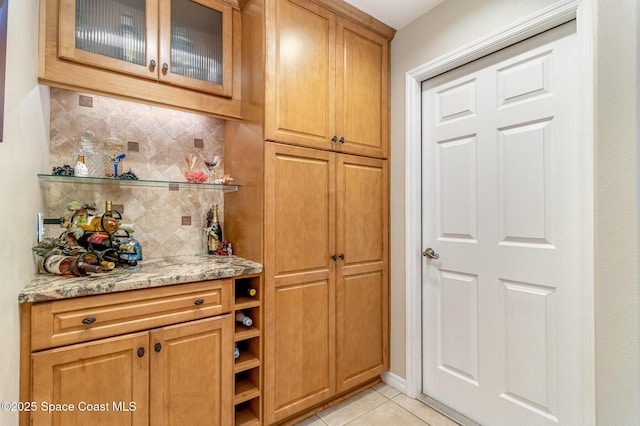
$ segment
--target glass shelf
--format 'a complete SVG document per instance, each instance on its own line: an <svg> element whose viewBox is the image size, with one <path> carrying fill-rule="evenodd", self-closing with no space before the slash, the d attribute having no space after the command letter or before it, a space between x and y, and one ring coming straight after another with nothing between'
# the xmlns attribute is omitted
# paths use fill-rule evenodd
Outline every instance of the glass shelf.
<svg viewBox="0 0 640 426"><path fill-rule="evenodd" d="M172 181L150 180L136 180L90 177L67 176L46 174L37 174L41 184L48 184L57 183L70 184L111 185L125 187L144 187L167 188L170 190L209 190L227 192L234 192L239 189L239 185L231 184L195 183Z"/></svg>

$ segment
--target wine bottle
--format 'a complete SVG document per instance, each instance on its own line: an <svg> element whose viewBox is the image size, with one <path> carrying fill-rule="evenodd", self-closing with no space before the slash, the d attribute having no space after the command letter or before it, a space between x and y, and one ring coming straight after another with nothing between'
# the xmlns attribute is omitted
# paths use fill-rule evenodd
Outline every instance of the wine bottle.
<svg viewBox="0 0 640 426"><path fill-rule="evenodd" d="M95 273L102 272L101 266L89 264L75 256L57 255L50 255L40 261L41 269L48 273L60 275L73 276L83 276L88 274L86 273Z"/></svg>
<svg viewBox="0 0 640 426"><path fill-rule="evenodd" d="M92 249L97 251L101 251L112 248L125 252L134 252L135 248L133 245L126 243L122 243L117 239L111 237L105 232L88 232L78 239L78 243L83 247Z"/></svg>
<svg viewBox="0 0 640 426"><path fill-rule="evenodd" d="M126 224L120 223L116 218L109 216L103 215L101 216L88 216L86 221L76 222L76 225L87 231L106 231L110 233L116 232L118 230L133 231L135 227L134 224Z"/></svg>
<svg viewBox="0 0 640 426"><path fill-rule="evenodd" d="M253 288L248 284L237 284L237 294L235 295L242 297L242 296L249 297L255 297L257 293L257 289Z"/></svg>
<svg viewBox="0 0 640 426"><path fill-rule="evenodd" d="M219 222L218 212L218 208L217 204L214 204L209 212L207 217L208 253L214 255L219 245L222 241L222 230L221 226Z"/></svg>
<svg viewBox="0 0 640 426"><path fill-rule="evenodd" d="M234 351L234 359L235 359L239 358L240 354L240 351L236 343Z"/></svg>
<svg viewBox="0 0 640 426"><path fill-rule="evenodd" d="M238 312L236 315L236 321L242 323L243 325L248 327L252 325L252 319L244 314L243 312Z"/></svg>

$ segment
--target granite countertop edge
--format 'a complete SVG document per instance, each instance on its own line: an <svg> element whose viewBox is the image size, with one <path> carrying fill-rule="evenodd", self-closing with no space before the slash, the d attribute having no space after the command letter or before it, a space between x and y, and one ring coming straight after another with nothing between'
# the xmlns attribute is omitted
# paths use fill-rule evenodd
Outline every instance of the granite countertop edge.
<svg viewBox="0 0 640 426"><path fill-rule="evenodd" d="M38 274L19 292L17 301L21 304L66 299L85 296L105 294L123 291L156 287L200 281L228 278L244 275L260 274L264 268L261 264L236 256L190 255L192 256L174 256L140 261L138 266L127 268L119 267L110 272L93 274L83 277L69 277L47 274Z"/></svg>

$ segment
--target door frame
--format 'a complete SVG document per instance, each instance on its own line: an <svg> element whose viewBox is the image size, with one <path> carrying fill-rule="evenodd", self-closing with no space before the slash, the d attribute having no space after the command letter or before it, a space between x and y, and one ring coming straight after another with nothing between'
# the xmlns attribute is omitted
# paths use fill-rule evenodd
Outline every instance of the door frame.
<svg viewBox="0 0 640 426"><path fill-rule="evenodd" d="M595 425L595 406L594 265L593 196L594 186L593 156L594 136L593 127L594 89L594 34L597 0L562 0L506 27L406 72L405 79L406 112L405 133L405 217L406 229L421 229L422 214L421 209L421 145L422 95L421 82L557 26L575 19L579 50L578 55L579 67L583 70L582 79L579 83L582 97L579 101L580 107L580 139L583 143L581 155L581 180L583 184L581 202L584 207L580 220L583 224L593 224L582 230L583 245L581 251L581 299L582 345L583 413L584 425ZM421 232L405 232L406 314L406 368L405 391L409 397L430 400L421 393L422 371L422 356L421 285L415 285L422 282L422 249Z"/></svg>

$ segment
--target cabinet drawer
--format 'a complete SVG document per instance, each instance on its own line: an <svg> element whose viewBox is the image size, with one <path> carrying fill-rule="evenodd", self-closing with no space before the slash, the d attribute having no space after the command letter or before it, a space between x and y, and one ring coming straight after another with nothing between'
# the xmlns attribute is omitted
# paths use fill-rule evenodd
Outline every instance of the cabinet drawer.
<svg viewBox="0 0 640 426"><path fill-rule="evenodd" d="M34 351L138 331L217 315L232 311L232 287L231 280L213 280L194 283L175 285L94 296L69 299L34 304L31 309L32 331L32 351Z"/></svg>

